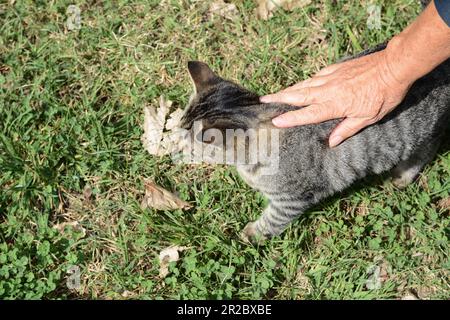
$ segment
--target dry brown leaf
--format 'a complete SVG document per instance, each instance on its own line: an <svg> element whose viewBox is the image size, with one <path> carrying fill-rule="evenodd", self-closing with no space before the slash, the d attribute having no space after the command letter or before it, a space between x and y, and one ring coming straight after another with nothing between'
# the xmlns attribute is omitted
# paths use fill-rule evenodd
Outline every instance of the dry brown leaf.
<svg viewBox="0 0 450 320"><path fill-rule="evenodd" d="M159 102L159 108L157 109L152 106L146 106L144 109L144 133L141 138L144 147L151 155L162 156L170 154L170 153L179 151L181 147L180 145L182 138L181 130L178 129L184 110L178 109L171 113L166 124L166 117L172 104L172 102L161 96ZM165 128L167 132L163 132Z"/></svg>
<svg viewBox="0 0 450 320"><path fill-rule="evenodd" d="M78 221L71 221L67 222L63 222L55 225L52 227L57 230L62 234L66 233L65 232L65 228L69 226L73 228L73 230L74 230L81 233L81 234L83 238L86 234L86 231L81 225Z"/></svg>
<svg viewBox="0 0 450 320"><path fill-rule="evenodd" d="M447 197L440 200L439 201L437 205L440 209L447 211L450 211L450 197Z"/></svg>
<svg viewBox="0 0 450 320"><path fill-rule="evenodd" d="M130 291L126 290L124 290L121 294L122 297L127 299L129 298L133 298L136 294Z"/></svg>
<svg viewBox="0 0 450 320"><path fill-rule="evenodd" d="M409 290L404 293L404 294L401 298L401 300L419 300L418 297L411 291Z"/></svg>
<svg viewBox="0 0 450 320"><path fill-rule="evenodd" d="M166 115L172 103L171 101L167 100L161 95L159 102L159 108L157 109L152 106L148 106L144 108L144 133L142 137L142 141L145 149L152 155L159 155L160 150L160 144L163 137L163 133Z"/></svg>
<svg viewBox="0 0 450 320"><path fill-rule="evenodd" d="M277 7L275 4L266 0L256 0L258 6L256 9L256 15L258 19L267 20L273 16L273 15L272 11L276 9Z"/></svg>
<svg viewBox="0 0 450 320"><path fill-rule="evenodd" d="M366 272L367 272L368 278L366 281L366 287L370 290L376 290L380 289L383 284L389 279L389 275L392 273L392 269L388 262L381 257L376 257L374 260L375 264L369 267Z"/></svg>
<svg viewBox="0 0 450 320"><path fill-rule="evenodd" d="M298 8L302 8L312 3L312 0L286 0L282 1L282 6L284 10L290 11L294 10Z"/></svg>
<svg viewBox="0 0 450 320"><path fill-rule="evenodd" d="M159 264L160 262L159 274L160 278L165 278L169 273L169 263L171 262L175 262L179 260L179 252L181 252L187 249L187 247L174 245L166 248L161 251L159 255Z"/></svg>
<svg viewBox="0 0 450 320"><path fill-rule="evenodd" d="M270 19L273 15L273 12L280 7L287 11L291 11L297 8L301 8L311 3L311 0L256 0L258 6L256 10L256 14L259 19L266 20Z"/></svg>
<svg viewBox="0 0 450 320"><path fill-rule="evenodd" d="M145 195L141 203L141 208L146 208L150 207L159 210L189 209L192 206L167 190L157 185L151 180L147 180L144 182L145 186Z"/></svg>
<svg viewBox="0 0 450 320"><path fill-rule="evenodd" d="M184 113L184 111L180 109L178 109L176 110L170 114L169 118L167 121L165 126L166 130L172 130L179 127L179 125L181 121L181 119Z"/></svg>
<svg viewBox="0 0 450 320"><path fill-rule="evenodd" d="M235 19L239 14L238 10L235 4L230 3L226 3L222 0L216 0L210 4L209 11L210 16L213 17L217 15L225 18L231 20Z"/></svg>
<svg viewBox="0 0 450 320"><path fill-rule="evenodd" d="M380 275L379 273L381 283L383 283L387 281L389 277L389 275L392 271L392 269L388 262L384 260L383 260L380 266Z"/></svg>
<svg viewBox="0 0 450 320"><path fill-rule="evenodd" d="M182 130L176 129L164 134L164 136L160 146L161 153L166 154L174 154L179 152L182 151L184 146L186 145L187 141L185 138L186 132Z"/></svg>
<svg viewBox="0 0 450 320"><path fill-rule="evenodd" d="M163 139L160 145L160 150L165 154L172 154L182 150L185 142L184 138L185 132L180 128L180 124L184 111L180 109L178 109L171 113L168 120L166 121L165 128L168 131L163 134Z"/></svg>
<svg viewBox="0 0 450 320"><path fill-rule="evenodd" d="M90 202L91 201L92 193L92 187L91 189L90 185L86 185L83 191L83 195L84 199L86 202Z"/></svg>
<svg viewBox="0 0 450 320"><path fill-rule="evenodd" d="M422 300L429 299L430 296L436 293L437 290L436 287L426 287L425 286L417 288L417 296Z"/></svg>
<svg viewBox="0 0 450 320"><path fill-rule="evenodd" d="M309 294L312 292L312 287L310 279L304 274L304 270L300 268L297 271L294 281L295 287L301 289L304 293Z"/></svg>

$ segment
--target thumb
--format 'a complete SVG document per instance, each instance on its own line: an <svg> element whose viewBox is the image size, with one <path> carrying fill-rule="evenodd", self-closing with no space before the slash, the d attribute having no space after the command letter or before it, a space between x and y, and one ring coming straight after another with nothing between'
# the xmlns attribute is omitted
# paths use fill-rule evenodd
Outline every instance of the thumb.
<svg viewBox="0 0 450 320"><path fill-rule="evenodd" d="M368 118L346 118L334 129L330 136L329 141L329 147L335 147L348 138L349 138L367 126L375 122Z"/></svg>

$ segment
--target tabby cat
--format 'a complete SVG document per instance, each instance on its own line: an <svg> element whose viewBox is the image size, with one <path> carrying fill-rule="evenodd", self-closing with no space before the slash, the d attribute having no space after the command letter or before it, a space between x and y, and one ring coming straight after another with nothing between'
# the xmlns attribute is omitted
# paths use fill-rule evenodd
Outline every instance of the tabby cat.
<svg viewBox="0 0 450 320"><path fill-rule="evenodd" d="M400 187L404 187L415 179L424 165L434 157L449 125L450 111L450 60L447 60L432 72L419 80L413 85L402 103L382 120L364 129L335 148L329 148L327 142L330 133L340 120L333 120L318 124L279 129L272 126L271 119L296 107L283 104L261 104L258 95L230 81L219 78L205 63L193 61L188 63L189 72L194 83L195 91L182 119L181 126L186 129L192 130L194 122L199 121L203 124L202 133L209 128L220 130L239 128L243 130L269 128L279 131L278 168L272 172L267 173L268 162L237 165L237 169L242 178L252 187L264 194L270 202L258 220L247 224L243 231L243 236L250 241L258 241L281 233L291 221L311 207L326 198L349 187L356 181L370 175L392 170L394 184ZM384 48L380 47L362 53L358 56L365 55ZM226 144L218 144L219 147L226 148Z"/></svg>

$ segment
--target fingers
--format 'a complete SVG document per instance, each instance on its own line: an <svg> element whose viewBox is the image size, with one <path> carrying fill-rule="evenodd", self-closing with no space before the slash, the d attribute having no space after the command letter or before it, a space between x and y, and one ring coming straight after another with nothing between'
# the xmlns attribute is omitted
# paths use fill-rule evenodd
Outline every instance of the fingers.
<svg viewBox="0 0 450 320"><path fill-rule="evenodd" d="M369 118L346 118L334 129L330 136L329 141L329 146L334 147L338 145L348 138L352 136L367 126L377 121Z"/></svg>
<svg viewBox="0 0 450 320"><path fill-rule="evenodd" d="M260 101L264 103L283 103L292 105L297 106L305 106L314 103L319 96L322 91L323 94L323 89L320 87L307 87L301 89L289 91L281 91L277 93L261 97Z"/></svg>
<svg viewBox="0 0 450 320"><path fill-rule="evenodd" d="M328 79L325 77L313 77L315 78L310 78L306 80L300 82L285 89L279 92L283 92L283 93L297 90L302 89L308 87L314 87L321 86L327 83Z"/></svg>
<svg viewBox="0 0 450 320"><path fill-rule="evenodd" d="M318 123L332 119L337 117L335 112L333 108L328 107L325 105L312 105L295 111L291 111L283 114L271 120L275 126L280 127L290 127L300 125L313 124Z"/></svg>
<svg viewBox="0 0 450 320"><path fill-rule="evenodd" d="M316 77L321 77L329 75L333 73L339 68L341 67L341 64L339 63L328 66L322 69L314 75L314 79Z"/></svg>
<svg viewBox="0 0 450 320"><path fill-rule="evenodd" d="M336 64L325 68L320 71L313 77L298 83L274 94L267 95L260 98L260 101L264 103L285 103L297 106L304 106L314 102L314 99L318 92L315 88L323 86L327 84L330 80L328 76L339 68L341 64ZM321 88L324 92L324 88Z"/></svg>

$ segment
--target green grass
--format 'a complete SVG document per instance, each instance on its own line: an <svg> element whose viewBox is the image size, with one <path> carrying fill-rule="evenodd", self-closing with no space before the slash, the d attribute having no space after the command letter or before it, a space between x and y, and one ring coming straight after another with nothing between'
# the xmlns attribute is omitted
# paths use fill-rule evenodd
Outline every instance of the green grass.
<svg viewBox="0 0 450 320"><path fill-rule="evenodd" d="M242 243L237 235L247 222L257 218L266 200L243 183L233 168L175 165L169 157L155 158L146 153L141 144L144 105L156 103L161 93L173 100L175 107L186 105L191 90L185 63L193 58L207 62L220 74L262 94L275 91L311 75L322 67L340 58L389 39L411 21L420 11L418 0L392 0L382 5L382 29L370 31L366 26L366 1L316 1L289 14L279 10L270 21L255 20L253 1L235 1L241 15L234 21L208 17L208 1L75 1L82 10L82 29L72 33L65 29L65 11L71 1L17 1L0 6L0 298L114 298L171 299L175 298L302 299L373 299L398 298L411 291L424 298L449 298L449 212L442 204L450 192L450 153L444 150L425 170L419 181L400 192L382 178L370 179L319 206L298 220L283 234L259 248ZM160 212L139 207L144 191L143 178L150 178L194 205L193 210ZM172 263L169 276L163 280L158 278L158 253L171 244L188 246L177 263ZM385 273L381 288L367 289L368 269L378 264ZM66 287L67 270L72 265L80 266L82 286L77 290ZM62 234L52 226L65 221L77 221L85 231L68 227Z"/></svg>

